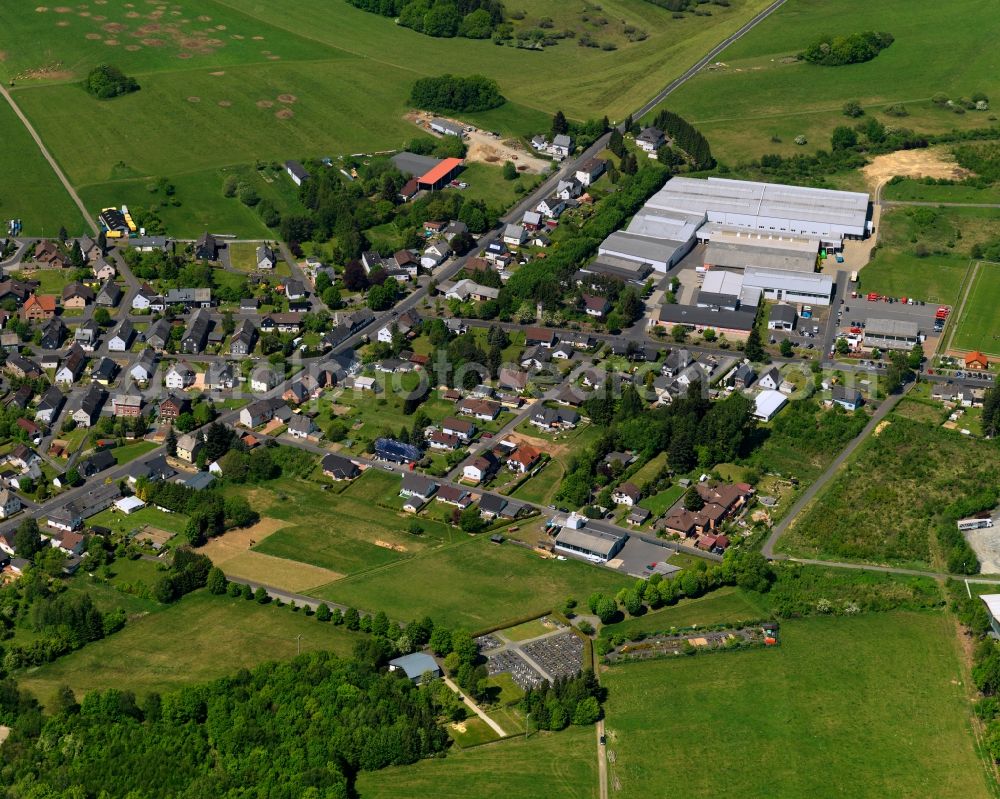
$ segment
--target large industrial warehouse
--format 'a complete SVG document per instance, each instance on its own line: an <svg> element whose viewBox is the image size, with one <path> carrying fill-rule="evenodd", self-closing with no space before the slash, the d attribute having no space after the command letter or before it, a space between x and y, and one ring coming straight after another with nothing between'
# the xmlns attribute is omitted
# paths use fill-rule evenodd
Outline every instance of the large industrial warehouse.
<svg viewBox="0 0 1000 799"><path fill-rule="evenodd" d="M820 246L840 250L845 238L863 238L871 232L868 194L716 178L701 179L674 177L637 213L626 230L613 233L600 245L599 253L651 265L656 271L666 272L678 263L699 240L709 242L705 265L733 268L758 267L799 272L812 272Z"/></svg>

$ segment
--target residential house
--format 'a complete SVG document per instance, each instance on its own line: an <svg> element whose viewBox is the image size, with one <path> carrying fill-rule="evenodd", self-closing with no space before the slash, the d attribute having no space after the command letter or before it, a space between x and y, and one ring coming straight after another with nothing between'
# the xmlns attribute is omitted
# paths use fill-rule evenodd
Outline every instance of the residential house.
<svg viewBox="0 0 1000 799"><path fill-rule="evenodd" d="M453 451L459 448L462 442L456 435L447 433L442 430L434 430L427 438L428 445L431 449L447 451Z"/></svg>
<svg viewBox="0 0 1000 799"><path fill-rule="evenodd" d="M527 373L521 370L514 369L507 367L502 367L499 372L498 381L500 388L521 392L525 390L529 381L529 377Z"/></svg>
<svg viewBox="0 0 1000 799"><path fill-rule="evenodd" d="M257 247L256 252L256 266L258 270L273 270L277 263L277 259L275 251L265 243Z"/></svg>
<svg viewBox="0 0 1000 799"><path fill-rule="evenodd" d="M618 504L625 505L630 507L638 503L642 499L642 494L639 488L630 482L625 482L618 486L612 493L612 499Z"/></svg>
<svg viewBox="0 0 1000 799"><path fill-rule="evenodd" d="M112 396L112 408L114 416L118 417L133 418L141 415L142 398L138 395L122 394L116 394Z"/></svg>
<svg viewBox="0 0 1000 799"><path fill-rule="evenodd" d="M36 464L40 461L40 457L26 445L22 443L17 443L7 456L7 462L21 471L29 469L32 465Z"/></svg>
<svg viewBox="0 0 1000 799"><path fill-rule="evenodd" d="M117 462L111 450L105 449L94 453L89 457L80 461L78 468L78 473L85 479L115 466Z"/></svg>
<svg viewBox="0 0 1000 799"><path fill-rule="evenodd" d="M674 349L667 356L661 369L662 375L672 378L676 378L681 372L689 367L693 362L690 352L685 349Z"/></svg>
<svg viewBox="0 0 1000 799"><path fill-rule="evenodd" d="M94 293L92 289L78 281L74 281L65 286L62 293L62 304L64 308L73 309L84 309L86 305L94 301Z"/></svg>
<svg viewBox="0 0 1000 799"><path fill-rule="evenodd" d="M651 126L642 130L636 137L636 144L645 152L655 154L664 144L666 140L663 131L656 127Z"/></svg>
<svg viewBox="0 0 1000 799"><path fill-rule="evenodd" d="M251 390L260 393L268 391L276 387L281 380L281 376L273 369L269 366L264 365L254 369L250 376Z"/></svg>
<svg viewBox="0 0 1000 799"><path fill-rule="evenodd" d="M571 200L577 198L582 192L582 184L574 177L567 180L562 180L558 181L555 196L563 200Z"/></svg>
<svg viewBox="0 0 1000 799"><path fill-rule="evenodd" d="M794 330L797 319L797 313L795 307L791 305L783 303L779 303L771 307L768 322L768 329L773 330L790 331Z"/></svg>
<svg viewBox="0 0 1000 799"><path fill-rule="evenodd" d="M131 378L138 383L148 383L152 378L155 372L158 361L158 357L155 351L151 348L147 347L141 354L139 359L131 369L129 373Z"/></svg>
<svg viewBox="0 0 1000 799"><path fill-rule="evenodd" d="M835 404L849 411L856 411L863 403L863 398L861 392L856 389L837 384L831 388L831 401Z"/></svg>
<svg viewBox="0 0 1000 799"><path fill-rule="evenodd" d="M0 491L0 519L7 519L19 512L22 508L22 503L18 495L8 489L5 488Z"/></svg>
<svg viewBox="0 0 1000 799"><path fill-rule="evenodd" d="M158 352L163 352L166 348L171 336L172 324L165 319L160 319L149 328L146 333L146 343Z"/></svg>
<svg viewBox="0 0 1000 799"><path fill-rule="evenodd" d="M275 313L266 316L261 319L260 330L266 333L274 332L285 333L297 333L300 331L302 322L301 314L295 313Z"/></svg>
<svg viewBox="0 0 1000 799"><path fill-rule="evenodd" d="M206 232L195 242L195 258L199 260L217 261L219 247L215 238L212 234Z"/></svg>
<svg viewBox="0 0 1000 799"><path fill-rule="evenodd" d="M543 430L552 431L574 428L580 422L580 415L575 411L565 408L554 409L543 407L531 416L529 421L533 425Z"/></svg>
<svg viewBox="0 0 1000 799"><path fill-rule="evenodd" d="M517 248L524 244L527 238L527 233L523 225L511 223L506 225L502 239L504 244L512 248Z"/></svg>
<svg viewBox="0 0 1000 799"><path fill-rule="evenodd" d="M284 282L284 287L286 298L290 300L299 300L307 297L307 291L302 281L295 279L289 279Z"/></svg>
<svg viewBox="0 0 1000 799"><path fill-rule="evenodd" d="M55 377L55 383L63 385L71 385L78 380L80 376L83 372L86 360L86 356L81 347L74 343L70 347L62 364L57 371Z"/></svg>
<svg viewBox="0 0 1000 799"><path fill-rule="evenodd" d="M48 513L47 520L48 526L64 532L72 532L83 526L83 514L81 509L74 503L71 502L63 506L52 510Z"/></svg>
<svg viewBox="0 0 1000 799"><path fill-rule="evenodd" d="M543 135L536 135L531 140L531 147L537 151L544 151L548 149L549 145L548 139Z"/></svg>
<svg viewBox="0 0 1000 799"><path fill-rule="evenodd" d="M753 493L753 489L747 484L721 484L702 482L696 484L696 489L705 505L698 511L690 511L682 509L665 518L662 527L668 532L687 537L709 534L716 530L723 522L744 507Z"/></svg>
<svg viewBox="0 0 1000 799"><path fill-rule="evenodd" d="M441 421L441 429L443 433L455 436L464 443L468 443L475 434L476 430L475 424L467 420L458 419L453 417L447 417Z"/></svg>
<svg viewBox="0 0 1000 799"><path fill-rule="evenodd" d="M254 402L241 409L239 418L242 425L249 428L255 428L272 420L280 409L286 409L287 405L283 400L276 398L269 398Z"/></svg>
<svg viewBox="0 0 1000 799"><path fill-rule="evenodd" d="M204 376L203 383L204 387L211 391L223 391L230 390L236 385L236 379L233 364L216 361L209 364Z"/></svg>
<svg viewBox="0 0 1000 799"><path fill-rule="evenodd" d="M192 433L188 433L177 438L177 457L182 460L189 463L194 463L202 444L201 438L197 435Z"/></svg>
<svg viewBox="0 0 1000 799"><path fill-rule="evenodd" d="M301 163L295 160L289 160L285 162L285 170L291 179L297 186L301 186L303 182L307 181L311 176Z"/></svg>
<svg viewBox="0 0 1000 799"><path fill-rule="evenodd" d="M257 338L257 331L252 322L248 319L244 319L236 328L230 341L230 352L233 356L244 357L250 354L253 350L256 344Z"/></svg>
<svg viewBox="0 0 1000 799"><path fill-rule="evenodd" d="M18 305L22 305L28 298L38 285L38 282L23 282L15 280L3 280L0 284L0 301L11 299Z"/></svg>
<svg viewBox="0 0 1000 799"><path fill-rule="evenodd" d="M309 392L300 380L290 385L282 394L282 399L289 403L297 405L304 403L309 399Z"/></svg>
<svg viewBox="0 0 1000 799"><path fill-rule="evenodd" d="M464 466L463 471L463 479L470 481L477 484L488 480L499 468L500 462L492 452L486 451Z"/></svg>
<svg viewBox="0 0 1000 799"><path fill-rule="evenodd" d="M242 298L240 302L240 311L246 313L253 312L257 312L260 304L258 299L254 297L250 297L246 298Z"/></svg>
<svg viewBox="0 0 1000 799"><path fill-rule="evenodd" d="M100 281L113 281L117 274L116 267L102 257L92 262L91 267L92 272L95 278Z"/></svg>
<svg viewBox="0 0 1000 799"><path fill-rule="evenodd" d="M426 247L420 259L420 266L426 269L433 269L445 261L452 253L451 247L445 241L440 241Z"/></svg>
<svg viewBox="0 0 1000 799"><path fill-rule="evenodd" d="M502 407L499 403L493 401L469 397L463 399L457 404L456 409L459 414L471 416L482 421L490 421L495 420L501 411Z"/></svg>
<svg viewBox="0 0 1000 799"><path fill-rule="evenodd" d="M103 385L110 385L118 371L118 366L114 361L106 357L101 357L91 366L91 379Z"/></svg>
<svg viewBox="0 0 1000 799"><path fill-rule="evenodd" d="M55 386L50 386L41 396L35 410L35 420L48 425L54 424L65 401L65 397L61 391Z"/></svg>
<svg viewBox="0 0 1000 799"><path fill-rule="evenodd" d="M634 506L626 518L626 523L632 526L639 526L648 521L651 516L651 512L644 508L638 506Z"/></svg>
<svg viewBox="0 0 1000 799"><path fill-rule="evenodd" d="M49 320L55 316L56 308L56 298L52 295L39 295L32 293L27 298L21 308L20 313L22 320L32 322Z"/></svg>
<svg viewBox="0 0 1000 799"><path fill-rule="evenodd" d="M964 357L965 369L979 371L988 369L989 363L987 356L978 351L968 352Z"/></svg>
<svg viewBox="0 0 1000 799"><path fill-rule="evenodd" d="M129 350L135 337L135 330L131 321L127 318L121 321L115 332L109 339L107 345L109 351L116 352L125 352Z"/></svg>
<svg viewBox="0 0 1000 799"><path fill-rule="evenodd" d="M190 400L186 397L172 393L168 393L166 397L160 402L158 412L158 418L160 422L173 423L182 414L191 410Z"/></svg>
<svg viewBox="0 0 1000 799"><path fill-rule="evenodd" d="M575 173L576 180L584 187L588 187L607 170L607 163L606 159L596 158L589 158L580 165Z"/></svg>
<svg viewBox="0 0 1000 799"><path fill-rule="evenodd" d="M538 203L535 210L548 219L557 219L563 212L566 208L566 201L555 196L544 199Z"/></svg>
<svg viewBox="0 0 1000 799"><path fill-rule="evenodd" d="M564 134L559 134L554 136L551 144L549 150L552 155L558 158L564 158L569 156L573 146L572 138L568 135Z"/></svg>
<svg viewBox="0 0 1000 799"><path fill-rule="evenodd" d="M473 500L472 496L468 490L459 487L455 487L448 485L442 485L437 493L435 499L440 502L451 505L460 509L464 510L472 504Z"/></svg>
<svg viewBox="0 0 1000 799"><path fill-rule="evenodd" d="M208 313L199 309L193 316L181 342L183 352L189 354L197 354L204 350L212 323Z"/></svg>
<svg viewBox="0 0 1000 799"><path fill-rule="evenodd" d="M404 510L416 511L424 504L435 494L439 486L432 480L420 474L408 472L403 474L399 495L410 501Z"/></svg>
<svg viewBox="0 0 1000 799"><path fill-rule="evenodd" d="M745 390L751 386L756 376L755 372L751 364L744 362L736 367L731 374L730 379L731 385L738 390Z"/></svg>
<svg viewBox="0 0 1000 799"><path fill-rule="evenodd" d="M36 379L43 376L43 371L37 363L17 353L11 353L7 355L4 369L6 372L18 378L25 379Z"/></svg>
<svg viewBox="0 0 1000 799"><path fill-rule="evenodd" d="M88 263L92 263L99 259L103 258L104 252L98 243L91 237L85 234L78 241L82 255Z"/></svg>
<svg viewBox="0 0 1000 799"><path fill-rule="evenodd" d="M164 383L168 390L184 390L195 383L195 371L185 362L181 361L173 363L165 375Z"/></svg>
<svg viewBox="0 0 1000 799"><path fill-rule="evenodd" d="M466 223L458 220L454 220L449 222L447 226L442 230L442 234L445 240L450 242L455 236L468 233L469 231Z"/></svg>
<svg viewBox="0 0 1000 799"><path fill-rule="evenodd" d="M40 345L43 349L50 350L55 350L61 348L62 343L68 332L67 328L60 318L54 317L44 324L40 341Z"/></svg>
<svg viewBox="0 0 1000 799"><path fill-rule="evenodd" d="M402 464L418 462L424 455L418 446L404 443L394 439L379 437L374 443L376 457L388 461Z"/></svg>
<svg viewBox="0 0 1000 799"><path fill-rule="evenodd" d="M776 390L779 388L781 381L780 375L777 367L772 367L762 373L758 380L758 386L767 390Z"/></svg>
<svg viewBox="0 0 1000 799"><path fill-rule="evenodd" d="M85 351L90 352L95 349L99 340L100 332L100 326L92 319L88 319L75 329L74 336L74 341Z"/></svg>
<svg viewBox="0 0 1000 799"><path fill-rule="evenodd" d="M584 309L587 315L599 319L603 319L610 311L612 306L606 297L583 294Z"/></svg>
<svg viewBox="0 0 1000 799"><path fill-rule="evenodd" d="M50 241L40 241L35 248L33 258L38 264L60 268L64 267L68 265L68 260L56 244Z"/></svg>
<svg viewBox="0 0 1000 799"><path fill-rule="evenodd" d="M142 311L149 310L152 302L156 295L155 291L147 284L143 284L133 298L131 305L132 309Z"/></svg>
<svg viewBox="0 0 1000 799"><path fill-rule="evenodd" d="M112 280L108 280L103 283L96 296L95 301L96 305L107 308L117 307L121 300L123 293L121 287Z"/></svg>
<svg viewBox="0 0 1000 799"><path fill-rule="evenodd" d="M524 213L521 222L521 226L527 231L532 232L538 229L542 224L541 214L538 211L530 210Z"/></svg>
<svg viewBox="0 0 1000 799"><path fill-rule="evenodd" d="M328 454L323 457L321 464L324 475L336 481L346 480L350 480L360 476L361 471L357 465L347 458L336 454Z"/></svg>
<svg viewBox="0 0 1000 799"><path fill-rule="evenodd" d="M303 414L293 414L289 420L287 426L289 434L293 437L303 439L313 436L317 431L316 426L311 418Z"/></svg>
<svg viewBox="0 0 1000 799"><path fill-rule="evenodd" d="M525 368L540 370L551 361L552 355L551 351L539 345L535 345L527 348L522 353L520 357L520 365Z"/></svg>
<svg viewBox="0 0 1000 799"><path fill-rule="evenodd" d="M551 358L556 360L567 361L573 360L576 354L576 350L570 342L563 342L556 345L551 351Z"/></svg>
<svg viewBox="0 0 1000 799"><path fill-rule="evenodd" d="M555 330L537 327L528 327L525 331L526 338L525 343L526 347L539 346L550 349L559 341Z"/></svg>
<svg viewBox="0 0 1000 799"><path fill-rule="evenodd" d="M181 288L169 290L163 300L166 306L178 305L187 308L211 308L214 302L211 288ZM158 310L151 304L151 310Z"/></svg>
<svg viewBox="0 0 1000 799"><path fill-rule="evenodd" d="M538 449L526 444L521 444L507 457L507 464L510 469L520 473L527 473L539 462L542 453Z"/></svg>
<svg viewBox="0 0 1000 799"><path fill-rule="evenodd" d="M30 383L26 383L16 390L8 401L8 405L22 410L26 410L34 395L34 389Z"/></svg>

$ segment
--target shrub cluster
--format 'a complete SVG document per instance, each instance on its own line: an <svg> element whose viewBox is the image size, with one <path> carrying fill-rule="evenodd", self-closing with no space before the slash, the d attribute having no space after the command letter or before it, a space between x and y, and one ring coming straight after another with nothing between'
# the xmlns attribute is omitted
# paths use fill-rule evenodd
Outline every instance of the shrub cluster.
<svg viewBox="0 0 1000 799"><path fill-rule="evenodd" d="M88 74L83 84L88 92L99 99L107 99L137 91L141 88L135 78L127 76L114 66L106 64L101 64L92 69Z"/></svg>
<svg viewBox="0 0 1000 799"><path fill-rule="evenodd" d="M826 66L836 66L866 62L872 60L883 50L893 44L894 38L890 33L869 31L842 36L823 36L799 55L800 59L816 64Z"/></svg>

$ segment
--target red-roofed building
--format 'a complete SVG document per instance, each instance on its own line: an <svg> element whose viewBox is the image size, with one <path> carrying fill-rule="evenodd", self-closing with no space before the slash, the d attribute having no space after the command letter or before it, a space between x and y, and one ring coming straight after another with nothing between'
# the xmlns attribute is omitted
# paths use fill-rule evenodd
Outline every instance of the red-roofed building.
<svg viewBox="0 0 1000 799"><path fill-rule="evenodd" d="M55 315L56 307L56 298L52 295L39 295L31 294L26 300L21 310L22 319L29 321L49 320Z"/></svg>
<svg viewBox="0 0 1000 799"><path fill-rule="evenodd" d="M965 355L964 361L966 369L981 370L988 369L989 363L986 355L978 351L974 351Z"/></svg>
<svg viewBox="0 0 1000 799"><path fill-rule="evenodd" d="M463 165L463 160L458 158L446 158L422 176L418 178L418 186L422 189L436 190L441 188L451 181Z"/></svg>

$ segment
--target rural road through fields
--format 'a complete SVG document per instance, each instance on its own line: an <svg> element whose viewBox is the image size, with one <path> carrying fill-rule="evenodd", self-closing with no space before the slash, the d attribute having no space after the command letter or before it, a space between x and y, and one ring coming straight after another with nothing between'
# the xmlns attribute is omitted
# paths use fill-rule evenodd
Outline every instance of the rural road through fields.
<svg viewBox="0 0 1000 799"><path fill-rule="evenodd" d="M878 408L862 431L843 449L819 478L809 486L784 517L773 529L762 549L763 555L769 559L776 559L774 548L779 538L790 526L804 509L833 477L856 449L873 432L876 427L915 383L910 383L902 393L886 399Z"/></svg>
<svg viewBox="0 0 1000 799"><path fill-rule="evenodd" d="M34 141L64 187L80 211L86 223L90 228L95 236L99 233L97 225L91 217L82 201L53 157L43 142L40 136L16 103L6 87L0 84L0 91L27 131Z"/></svg>
<svg viewBox="0 0 1000 799"><path fill-rule="evenodd" d="M777 0L717 45L695 64L668 85L652 99L633 114L633 119L638 119L651 111L673 92L693 77L725 49L742 37L785 4L786 0Z"/></svg>

